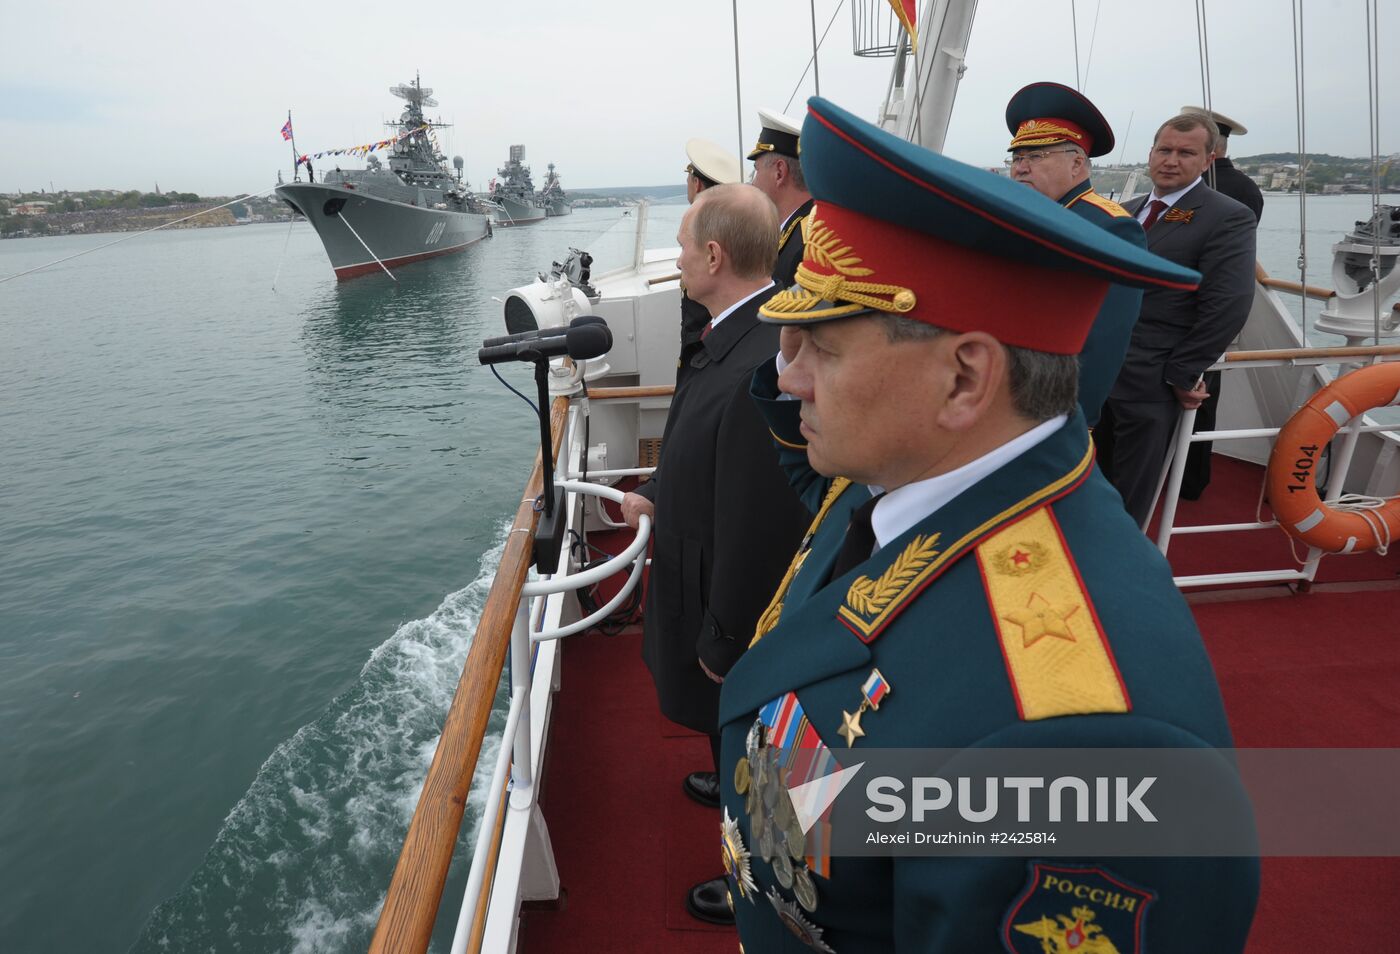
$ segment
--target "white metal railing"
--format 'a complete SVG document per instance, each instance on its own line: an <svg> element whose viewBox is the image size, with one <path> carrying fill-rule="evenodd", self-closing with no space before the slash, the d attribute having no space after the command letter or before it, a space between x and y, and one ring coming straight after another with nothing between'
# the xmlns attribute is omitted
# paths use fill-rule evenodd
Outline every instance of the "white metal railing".
<svg viewBox="0 0 1400 954"><path fill-rule="evenodd" d="M472 943L475 925L492 891L503 886L497 882L498 867L491 860L499 845L494 829L496 819L505 811L502 840L512 821L518 821L526 839L539 837L546 843L540 857L545 882L552 885L557 895L558 878L539 810L534 774L538 756L531 741L544 727L535 724L532 712L532 695L548 696L553 678L536 686L536 665L542 647L554 654L550 642L585 631L608 616L631 595L642 576L651 529L651 519L643 515L635 537L626 549L599 565L578 573L561 573L528 582L522 588L510 639L510 703L494 766L451 948L452 954L465 954ZM565 504L570 526L581 516L580 497L592 495L620 503L625 494L613 488L576 479L587 448L581 446L581 413L571 416L559 460L568 462L568 478L555 483L566 491ZM606 579L632 563L632 572L616 596L592 614L567 624L559 621L564 612L564 595ZM593 472L590 477L623 476L615 472ZM635 468L626 473L650 473L654 468ZM566 552L563 567L571 566Z"/></svg>
<svg viewBox="0 0 1400 954"><path fill-rule="evenodd" d="M1159 484L1161 515L1156 543L1161 553L1166 557L1173 536L1262 530L1278 527L1278 520L1257 520L1237 523L1174 526L1189 448L1194 443L1277 437L1282 427L1247 428L1193 432L1197 410L1182 410ZM1180 576L1173 577L1178 588L1256 582L1314 581L1324 551L1310 546L1301 567ZM1341 498L1359 437L1363 433L1400 430L1400 423L1364 424L1365 411L1336 432L1344 439L1333 459L1328 482L1330 486L1325 503L1334 504ZM1307 367L1335 363L1338 358L1332 354L1320 354L1315 356L1246 358L1239 354L1218 362L1207 370L1227 372L1281 366ZM1384 362L1386 355L1374 355L1357 360L1353 366Z"/></svg>

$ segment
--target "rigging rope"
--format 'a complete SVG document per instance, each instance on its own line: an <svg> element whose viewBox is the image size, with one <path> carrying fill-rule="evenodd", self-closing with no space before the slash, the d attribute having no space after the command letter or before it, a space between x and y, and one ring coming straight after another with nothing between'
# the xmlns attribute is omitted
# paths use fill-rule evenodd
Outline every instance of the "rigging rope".
<svg viewBox="0 0 1400 954"><path fill-rule="evenodd" d="M808 70L812 68L816 60L816 54L815 49L813 55L804 69L792 93L784 106L783 112L786 114L806 78ZM840 0L820 39L816 44L817 50L824 44L826 37L844 5L845 0Z"/></svg>
<svg viewBox="0 0 1400 954"><path fill-rule="evenodd" d="M1202 84L1202 104L1207 113L1213 113L1212 102L1208 44L1206 22L1205 0L1196 0L1196 19L1199 61ZM1207 180L1212 189L1216 187L1215 171L1213 162L1207 171Z"/></svg>
<svg viewBox="0 0 1400 954"><path fill-rule="evenodd" d="M1380 148L1379 107L1378 4L1373 5L1371 0L1366 1L1367 24L1368 110L1372 175L1373 223L1373 254L1370 261L1370 269L1374 306L1374 342L1379 346L1382 308L1380 281L1380 224L1378 220L1380 200L1379 154Z"/></svg>
<svg viewBox="0 0 1400 954"><path fill-rule="evenodd" d="M272 282L272 290L276 292L277 281L280 276L280 272L285 259L286 254L295 220L295 215L289 221L289 227L284 241L284 245Z"/></svg>
<svg viewBox="0 0 1400 954"><path fill-rule="evenodd" d="M1100 0L1096 6L1095 16L1091 31L1091 36L1088 53L1085 61L1083 82L1084 86L1080 93L1086 92L1095 44L1098 20L1101 9L1102 0Z"/></svg>
<svg viewBox="0 0 1400 954"><path fill-rule="evenodd" d="M1297 134L1299 146L1299 176L1300 220L1298 266L1300 274L1300 285L1307 285L1306 210L1307 180L1305 128L1304 65L1304 45L1302 32L1303 0L1291 0L1293 19L1295 86L1295 104L1297 119ZM1308 300L1305 294L1300 301L1301 324L1303 343L1307 347L1307 314Z"/></svg>
<svg viewBox="0 0 1400 954"><path fill-rule="evenodd" d="M742 129L743 125L742 112L738 27L737 16L737 0L732 0L732 16L735 62L735 78L736 112L738 128L738 141L739 145L738 154L740 160L741 180L742 178L743 158L746 152Z"/></svg>
<svg viewBox="0 0 1400 954"><path fill-rule="evenodd" d="M1079 45L1077 25L1077 0L1070 0L1072 28L1072 35L1075 59L1076 79L1076 88L1082 95L1083 89L1080 72L1079 51Z"/></svg>
<svg viewBox="0 0 1400 954"><path fill-rule="evenodd" d="M813 49L811 62L813 67L815 92L816 96L820 96L820 83L818 57L817 56L819 48L816 33L815 6L815 0L809 0L810 20Z"/></svg>
<svg viewBox="0 0 1400 954"><path fill-rule="evenodd" d="M374 252L368 246L338 209L335 214L350 231L386 274L397 283L397 279L389 270Z"/></svg>
<svg viewBox="0 0 1400 954"><path fill-rule="evenodd" d="M194 218L198 216L255 198L260 198L275 191L275 187L256 194L248 194L211 208L201 210L192 214L157 226L124 236L119 239L56 260L0 279L0 284L106 248Z"/></svg>

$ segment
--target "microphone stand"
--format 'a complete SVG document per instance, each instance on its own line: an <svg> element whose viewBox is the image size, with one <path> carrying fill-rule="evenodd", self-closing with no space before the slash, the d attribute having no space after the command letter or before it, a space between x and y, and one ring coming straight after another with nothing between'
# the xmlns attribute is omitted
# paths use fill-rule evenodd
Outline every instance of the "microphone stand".
<svg viewBox="0 0 1400 954"><path fill-rule="evenodd" d="M537 570L543 574L551 574L557 571L565 525L562 488L556 489L554 482L554 468L548 387L549 358L542 355L534 358L540 425L540 451L543 479L543 510L533 541L532 557Z"/></svg>

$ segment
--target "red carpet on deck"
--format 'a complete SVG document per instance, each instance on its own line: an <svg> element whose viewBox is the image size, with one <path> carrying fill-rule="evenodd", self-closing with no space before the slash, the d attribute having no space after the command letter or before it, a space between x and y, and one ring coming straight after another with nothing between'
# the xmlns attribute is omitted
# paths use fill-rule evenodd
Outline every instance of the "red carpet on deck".
<svg viewBox="0 0 1400 954"><path fill-rule="evenodd" d="M696 921L683 908L688 887L722 872L719 848L719 813L689 801L680 788L684 775L711 766L708 740L675 726L671 735L664 734L650 675L640 657L640 635L635 632L615 637L574 637L565 642L561 689L556 698L542 807L555 851L561 882L569 894L565 911L527 911L521 919L520 952L670 952L704 954L737 951L737 932Z"/></svg>
<svg viewBox="0 0 1400 954"><path fill-rule="evenodd" d="M1292 594L1280 587L1277 596L1231 602L1198 602L1192 606L1218 673L1237 747L1400 747L1400 590ZM1281 954L1312 951L1400 951L1392 912L1400 892L1400 858L1265 858L1261 896L1248 954Z"/></svg>

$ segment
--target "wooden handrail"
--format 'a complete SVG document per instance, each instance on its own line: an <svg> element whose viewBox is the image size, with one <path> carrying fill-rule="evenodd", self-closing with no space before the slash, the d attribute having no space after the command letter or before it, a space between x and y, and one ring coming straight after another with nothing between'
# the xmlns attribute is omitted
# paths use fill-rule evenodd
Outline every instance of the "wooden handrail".
<svg viewBox="0 0 1400 954"><path fill-rule="evenodd" d="M1336 296L1336 292L1328 289L1270 277L1264 269L1262 265L1256 262L1256 278L1259 283L1268 288L1273 288L1301 295L1316 300L1326 301ZM1400 303L1396 303L1392 310L1400 315Z"/></svg>
<svg viewBox="0 0 1400 954"><path fill-rule="evenodd" d="M674 385L664 385L660 386L638 386L590 388L588 394L591 400L634 400L644 398L671 397L674 393Z"/></svg>
<svg viewBox="0 0 1400 954"><path fill-rule="evenodd" d="M654 286L660 284L679 280L682 276L680 272L664 276L656 277L647 280L648 286Z"/></svg>
<svg viewBox="0 0 1400 954"><path fill-rule="evenodd" d="M1304 285L1296 282L1268 277L1259 279L1259 283L1266 287L1287 291L1313 299L1327 301L1336 295L1334 291L1316 286Z"/></svg>
<svg viewBox="0 0 1400 954"><path fill-rule="evenodd" d="M1232 352L1225 354L1222 360L1226 362L1241 362L1255 360L1289 360L1301 358L1358 358L1395 355L1400 355L1400 345L1282 349Z"/></svg>
<svg viewBox="0 0 1400 954"><path fill-rule="evenodd" d="M520 597L531 563L533 537L539 516L534 501L543 491L542 462L538 453L487 599L395 869L369 950L373 954L421 954L429 945L480 750L503 668ZM557 459L562 442L569 400L561 395L551 405L552 455Z"/></svg>
<svg viewBox="0 0 1400 954"><path fill-rule="evenodd" d="M1319 300L1327 300L1335 296L1335 292L1328 289L1270 277L1262 264L1256 261L1256 280L1263 286L1290 292Z"/></svg>

